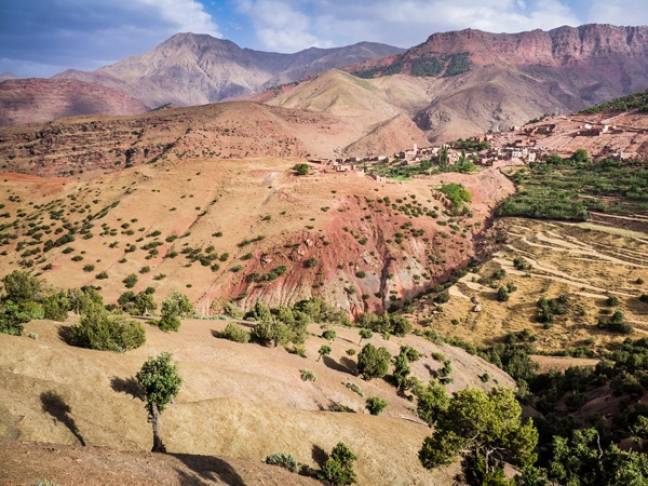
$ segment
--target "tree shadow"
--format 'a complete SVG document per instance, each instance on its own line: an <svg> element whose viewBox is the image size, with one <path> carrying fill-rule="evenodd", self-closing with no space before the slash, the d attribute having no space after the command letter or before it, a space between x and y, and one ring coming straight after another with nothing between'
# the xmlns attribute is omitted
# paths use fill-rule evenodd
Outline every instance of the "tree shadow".
<svg viewBox="0 0 648 486"><path fill-rule="evenodd" d="M199 476L206 480L215 481L219 480L231 486L246 486L246 483L231 465L225 461L219 458L211 456L174 453L170 455L179 460ZM192 485L198 485L203 484L203 482L186 474L179 471L177 472L183 476L183 484Z"/></svg>
<svg viewBox="0 0 648 486"><path fill-rule="evenodd" d="M339 363L332 358L328 356L324 356L322 359L323 363L328 367L336 371L350 374L355 375L353 368L348 368L345 364ZM341 358L341 361L345 359L346 358Z"/></svg>
<svg viewBox="0 0 648 486"><path fill-rule="evenodd" d="M69 345L76 345L75 340L73 333L72 326L66 325L61 325L58 329L58 335L60 339Z"/></svg>
<svg viewBox="0 0 648 486"><path fill-rule="evenodd" d="M144 392L138 382L134 377L122 378L115 376L111 378L111 387L114 391L127 394L137 399L144 400Z"/></svg>
<svg viewBox="0 0 648 486"><path fill-rule="evenodd" d="M53 391L49 391L41 393L40 398L43 411L47 413L56 420L64 424L76 438L82 446L86 445L85 440L79 430L74 419L70 416L71 408L60 395Z"/></svg>
<svg viewBox="0 0 648 486"><path fill-rule="evenodd" d="M323 468L329 456L327 452L316 444L312 446L311 456L313 460L318 466L320 469Z"/></svg>

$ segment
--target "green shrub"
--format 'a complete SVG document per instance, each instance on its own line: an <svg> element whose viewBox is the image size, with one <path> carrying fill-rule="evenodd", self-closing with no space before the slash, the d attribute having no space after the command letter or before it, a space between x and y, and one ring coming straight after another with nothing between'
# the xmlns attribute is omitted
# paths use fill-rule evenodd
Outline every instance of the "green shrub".
<svg viewBox="0 0 648 486"><path fill-rule="evenodd" d="M220 337L232 341L240 343L245 343L249 342L250 338L250 333L241 327L237 325L232 323L228 323L224 330L217 335Z"/></svg>
<svg viewBox="0 0 648 486"><path fill-rule="evenodd" d="M78 325L70 327L68 337L71 344L91 349L121 352L137 348L145 342L145 331L139 322L125 320L121 315L111 314L104 310L95 309L84 315Z"/></svg>
<svg viewBox="0 0 648 486"><path fill-rule="evenodd" d="M90 272L94 271L95 267L95 265L91 264L88 264L84 265L83 268L82 268L84 272Z"/></svg>
<svg viewBox="0 0 648 486"><path fill-rule="evenodd" d="M300 377L302 381L309 381L313 382L317 380L314 374L311 370L305 369L301 369L300 372Z"/></svg>
<svg viewBox="0 0 648 486"><path fill-rule="evenodd" d="M509 292L507 288L502 286L500 286L497 292L496 297L499 302L505 302L509 300Z"/></svg>
<svg viewBox="0 0 648 486"><path fill-rule="evenodd" d="M132 288L136 285L138 278L137 280L137 275L133 274L130 274L122 280L126 288Z"/></svg>
<svg viewBox="0 0 648 486"><path fill-rule="evenodd" d="M307 163L298 163L293 166L292 169L296 175L303 176L308 174L310 169Z"/></svg>
<svg viewBox="0 0 648 486"><path fill-rule="evenodd" d="M331 341L335 339L336 337L336 333L334 330L328 329L323 332L322 337L327 340Z"/></svg>
<svg viewBox="0 0 648 486"><path fill-rule="evenodd" d="M42 304L44 312L44 318L47 319L62 322L66 320L68 316L68 311L70 304L67 293L60 291L48 296L44 299Z"/></svg>
<svg viewBox="0 0 648 486"><path fill-rule="evenodd" d="M266 457L265 462L266 464L279 466L293 473L297 471L297 463L292 455L284 453L276 453Z"/></svg>
<svg viewBox="0 0 648 486"><path fill-rule="evenodd" d="M373 396L368 398L367 398L365 407L371 415L378 415L387 407L387 402L383 399L379 397Z"/></svg>
<svg viewBox="0 0 648 486"><path fill-rule="evenodd" d="M190 315L193 311L193 306L186 296L178 292L174 292L163 301L161 309L161 317L157 324L163 332L178 331L181 324L180 318Z"/></svg>
<svg viewBox="0 0 648 486"><path fill-rule="evenodd" d="M4 288L4 292L7 299L16 302L39 300L42 296L42 284L36 277L29 273L21 271L15 270L2 278L2 283Z"/></svg>
<svg viewBox="0 0 648 486"><path fill-rule="evenodd" d="M343 486L350 485L356 482L357 477L353 469L353 464L357 458L349 448L344 443L339 442L334 448L322 468L321 475L322 479L335 486Z"/></svg>
<svg viewBox="0 0 648 486"><path fill-rule="evenodd" d="M374 378L382 378L387 374L389 367L391 356L387 349L383 347L377 348L369 343L364 346L358 356L358 371L366 381Z"/></svg>

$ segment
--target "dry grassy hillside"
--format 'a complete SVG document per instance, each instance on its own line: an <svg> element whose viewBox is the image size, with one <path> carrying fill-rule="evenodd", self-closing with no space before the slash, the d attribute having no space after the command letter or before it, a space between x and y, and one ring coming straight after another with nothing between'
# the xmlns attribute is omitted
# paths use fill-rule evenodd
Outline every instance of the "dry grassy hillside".
<svg viewBox="0 0 648 486"><path fill-rule="evenodd" d="M0 335L0 383L0 435L6 439L76 445L106 446L121 450L143 451L150 449L151 433L143 404L133 383L133 377L147 357L165 351L172 352L184 382L178 398L162 415L162 433L169 451L176 454L209 455L238 458L232 467L245 461L260 461L273 452L289 452L300 462L316 468L323 451L329 451L339 441L344 441L358 455L357 469L359 484L394 485L447 484L455 470L455 466L428 471L420 465L416 453L429 428L415 417L414 404L396 394L396 388L382 380L364 381L354 375L355 358L346 351L363 347L357 329L334 326L337 336L332 342L321 338L322 326L312 325L306 343L306 359L279 348L269 348L254 344L239 344L214 337L214 332L225 328L225 320L186 320L178 333L164 333L154 326L146 326L147 342L143 347L123 354L75 348L64 343L57 334L61 324L45 321L30 322L24 330L38 338ZM403 338L391 337L387 342L377 335L368 340L396 354L401 344L408 344L425 356L412 364L412 374L426 381L442 366L439 352L453 364L449 391L470 387L513 386L511 379L499 369L461 350L411 335ZM370 416L363 408L368 396L381 396L390 403L381 416ZM326 342L333 348L330 356L317 360L317 349ZM311 369L317 381L300 380L300 369ZM355 413L328 411L342 406L351 408ZM358 386L363 396L349 389L347 382ZM486 372L490 378L485 384L479 376Z"/></svg>
<svg viewBox="0 0 648 486"><path fill-rule="evenodd" d="M93 284L99 286L110 303L127 289L123 281L129 274L136 274L135 292L152 285L160 299L174 290L185 292L204 314L221 307L227 300L238 299L241 306L250 307L258 298L277 306L315 295L356 314L371 309L381 309L439 283L477 253L476 245L494 206L513 191L513 184L494 167L472 175L454 173L413 179L406 182L378 182L360 173L322 172L313 165L314 174L296 177L290 169L294 161L258 159L209 162L195 161L133 168L95 178L69 179L6 174L0 177L3 231L0 262L3 274L19 267L32 269L56 286L67 288ZM466 214L455 216L447 199L436 190L444 182L462 183L473 196Z"/></svg>
<svg viewBox="0 0 648 486"><path fill-rule="evenodd" d="M170 486L196 486L261 484L269 486L282 486L286 484L301 486L318 486L320 482L310 478L295 475L281 468L257 462L192 454L159 454L131 451L119 451L105 447L87 447L11 441L0 441L0 482L4 485L18 485L33 484L46 479L60 485L81 485L100 484L104 486L152 486L164 484Z"/></svg>

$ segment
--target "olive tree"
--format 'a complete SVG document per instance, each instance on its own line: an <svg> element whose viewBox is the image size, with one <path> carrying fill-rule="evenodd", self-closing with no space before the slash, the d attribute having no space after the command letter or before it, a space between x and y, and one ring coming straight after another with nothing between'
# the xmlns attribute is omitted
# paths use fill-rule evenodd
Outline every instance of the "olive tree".
<svg viewBox="0 0 648 486"><path fill-rule="evenodd" d="M144 391L146 403L146 407L152 427L153 433L153 452L167 452L160 435L160 415L166 407L176 396L179 392L182 380L178 373L176 365L171 360L171 355L168 353L163 353L158 356L150 358L146 361L136 376L138 382Z"/></svg>
<svg viewBox="0 0 648 486"><path fill-rule="evenodd" d="M358 356L358 362L357 366L359 372L365 380L369 380L372 378L382 378L387 374L389 367L391 356L387 349L383 347L377 348L369 343L364 346Z"/></svg>
<svg viewBox="0 0 648 486"><path fill-rule="evenodd" d="M538 433L530 420L524 421L522 417L522 410L512 390L496 388L487 393L478 389L465 389L455 393L448 402L437 409L430 420L434 426L434 434L425 439L419 454L420 462L428 469L454 462L458 456L463 456L463 467L466 481L470 484L490 484L503 476L504 465L508 463L521 469L531 466L536 460L535 450L538 440Z"/></svg>
<svg viewBox="0 0 648 486"><path fill-rule="evenodd" d="M181 323L179 318L189 316L193 311L193 306L186 296L178 292L174 292L162 302L161 313L161 317L158 323L160 329L166 332L171 331L177 331L179 328Z"/></svg>

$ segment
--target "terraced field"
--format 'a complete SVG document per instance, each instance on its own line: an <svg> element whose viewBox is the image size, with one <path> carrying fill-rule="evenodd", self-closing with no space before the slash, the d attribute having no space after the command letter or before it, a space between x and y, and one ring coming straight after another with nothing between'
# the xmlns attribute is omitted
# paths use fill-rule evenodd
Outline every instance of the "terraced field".
<svg viewBox="0 0 648 486"><path fill-rule="evenodd" d="M616 310L622 311L625 322L633 327L630 337L636 338L648 335L648 305L638 299L648 288L648 233L589 222L577 223L552 222L514 218L506 218L498 221L492 231L499 233L500 249L474 273L468 273L449 289L450 301L446 304L434 304L432 296L418 304L414 313L419 322L449 336L455 336L477 345L486 344L508 333L527 329L537 336L537 348L544 352L560 352L570 347L580 347L594 351L609 342L624 340L628 335L611 333L597 328L599 318L611 315ZM551 324L538 321L538 300L556 298L561 295L567 295L565 314L555 316ZM497 290L510 284L516 288L505 302L498 300Z"/></svg>

